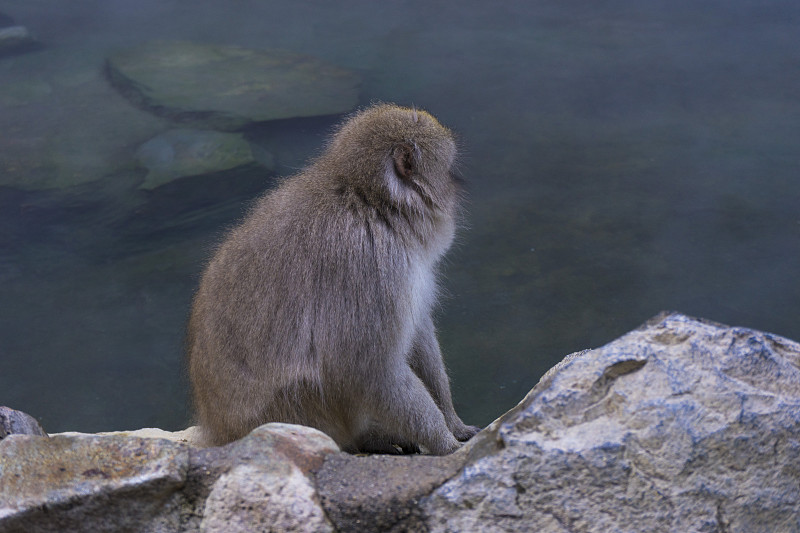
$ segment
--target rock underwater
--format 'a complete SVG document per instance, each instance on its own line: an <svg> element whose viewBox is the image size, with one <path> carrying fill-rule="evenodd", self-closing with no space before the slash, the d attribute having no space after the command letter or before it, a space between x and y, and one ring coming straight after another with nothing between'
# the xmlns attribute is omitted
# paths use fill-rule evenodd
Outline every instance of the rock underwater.
<svg viewBox="0 0 800 533"><path fill-rule="evenodd" d="M339 114L349 111L357 104L360 79L354 72L322 62L316 58L279 50L262 50L180 41L152 41L117 53L107 58L106 69L109 80L130 101L160 116L195 127L227 131L239 130L252 123L289 118Z"/></svg>
<svg viewBox="0 0 800 533"><path fill-rule="evenodd" d="M32 36L30 32L25 26L17 25L12 17L0 11L0 60L4 57L23 53L36 50L41 48L41 44L37 39Z"/></svg>
<svg viewBox="0 0 800 533"><path fill-rule="evenodd" d="M136 153L139 164L146 168L148 172L140 188L153 189L178 178L212 173L244 166L255 162L250 146L241 134L217 132L209 130L171 129L160 134L140 146Z"/></svg>
<svg viewBox="0 0 800 533"><path fill-rule="evenodd" d="M7 56L29 52L40 48L41 44L32 36L27 28L23 26L11 26L7 27L0 27L0 58Z"/></svg>
<svg viewBox="0 0 800 533"><path fill-rule="evenodd" d="M359 102L359 74L308 56L288 52L186 42L151 41L101 57L58 46L42 47L38 53L19 54L32 48L31 37L25 28L17 26L4 27L15 22L0 13L0 62L3 66L0 95L0 186L29 191L49 191L54 194L96 182L123 182L140 173L138 162L150 171L141 188L152 189L177 178L195 176L200 172L213 173L248 164L253 155L258 163L271 168L259 154L273 151L272 146L251 146L256 152L250 154L240 130L249 126L261 127L274 120L338 115L352 110ZM187 145L190 153L165 159L165 151L177 141ZM239 132L227 135L184 131L197 129ZM291 121L274 127L282 132L297 128ZM314 135L299 135L302 142L317 141ZM290 138L294 148L298 138ZM15 55L5 60L4 53Z"/></svg>
<svg viewBox="0 0 800 533"><path fill-rule="evenodd" d="M199 447L193 430L173 435L151 429L147 439L138 432L97 435L65 434L48 437L11 433L0 441L0 531L122 530L153 531L527 531L556 532L659 531L800 532L800 343L771 334L723 325L674 313L660 315L606 346L572 354L547 373L519 405L494 422L456 453L445 457L352 456L340 452L330 438L313 429L281 424L265 424L240 441L218 448Z"/></svg>

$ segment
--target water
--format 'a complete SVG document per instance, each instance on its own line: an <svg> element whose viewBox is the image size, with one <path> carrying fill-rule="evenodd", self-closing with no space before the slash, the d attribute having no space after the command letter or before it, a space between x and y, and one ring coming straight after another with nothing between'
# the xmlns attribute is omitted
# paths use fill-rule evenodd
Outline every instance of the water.
<svg viewBox="0 0 800 533"><path fill-rule="evenodd" d="M33 31L47 46L38 52L0 59L0 135L6 151L0 158L0 274L0 403L35 414L49 431L97 431L155 426L177 430L190 422L181 348L188 305L208 250L255 196L275 183L273 175L257 168L176 182L153 191L140 190L142 172L126 163L146 130L168 126L140 111L121 107L100 74L103 58L114 50L156 38L280 48L311 54L362 74L361 102L390 101L427 108L458 133L462 153L460 168L471 190L468 222L444 268L445 298L438 312L440 339L451 373L457 409L468 423L486 424L519 401L545 371L570 352L605 344L665 308L800 339L800 3L786 0L766 3L753 1L465 2L287 2L198 0L72 0L68 9L55 0L4 0L0 10ZM257 140L282 155L277 173L289 173L315 152L336 119L324 118L282 123L257 133ZM24 191L14 179L44 180L58 173L77 182L73 187ZM87 178L110 164L115 170L97 179Z"/></svg>

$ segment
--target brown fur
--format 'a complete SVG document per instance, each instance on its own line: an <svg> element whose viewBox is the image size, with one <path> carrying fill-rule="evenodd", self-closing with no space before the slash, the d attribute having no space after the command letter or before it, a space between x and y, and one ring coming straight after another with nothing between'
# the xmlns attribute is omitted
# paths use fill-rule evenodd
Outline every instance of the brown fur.
<svg viewBox="0 0 800 533"><path fill-rule="evenodd" d="M451 133L425 111L378 104L350 117L333 137L324 153L305 169L260 199L241 225L231 231L207 267L195 297L188 330L188 361L196 411L211 443L221 444L240 438L259 425L274 421L307 425L323 430L347 451L394 451L393 444L412 451L420 444L436 455L450 453L479 430L465 425L455 413L431 315L435 297L435 266L452 241L460 191L450 172L457 151Z"/></svg>

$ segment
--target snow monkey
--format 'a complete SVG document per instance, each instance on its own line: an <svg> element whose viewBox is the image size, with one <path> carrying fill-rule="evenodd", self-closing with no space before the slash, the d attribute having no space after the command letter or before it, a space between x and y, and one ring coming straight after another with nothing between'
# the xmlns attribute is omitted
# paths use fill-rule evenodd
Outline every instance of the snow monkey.
<svg viewBox="0 0 800 533"><path fill-rule="evenodd" d="M242 223L228 234L205 269L193 302L187 337L188 363L196 412L209 444L221 445L239 438L266 422L294 423L318 428L334 439L344 451L390 453L423 449L437 455L450 454L479 430L464 424L454 410L447 376L431 316L436 297L436 265L453 240L462 189L451 171L457 150L451 133L427 112L380 103L360 111L341 124L322 153L305 168L259 199Z"/></svg>

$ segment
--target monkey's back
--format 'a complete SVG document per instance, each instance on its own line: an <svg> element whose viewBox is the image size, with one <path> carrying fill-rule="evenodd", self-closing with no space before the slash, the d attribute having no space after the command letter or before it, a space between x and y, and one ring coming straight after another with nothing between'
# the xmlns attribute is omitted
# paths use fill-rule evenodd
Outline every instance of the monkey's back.
<svg viewBox="0 0 800 533"><path fill-rule="evenodd" d="M359 390L401 349L407 349L415 326L399 318L411 306L429 305L432 281L423 268L420 276L408 276L416 261L408 257L402 237L372 208L338 187L325 176L314 174L313 169L284 181L279 188L262 198L239 227L234 228L211 259L195 296L189 326L188 359L197 413L215 443L241 437L256 425L272 420L316 426L351 424L345 412L330 412L329 406L338 406L340 411L369 393ZM420 287L408 287L408 279L416 279Z"/></svg>

